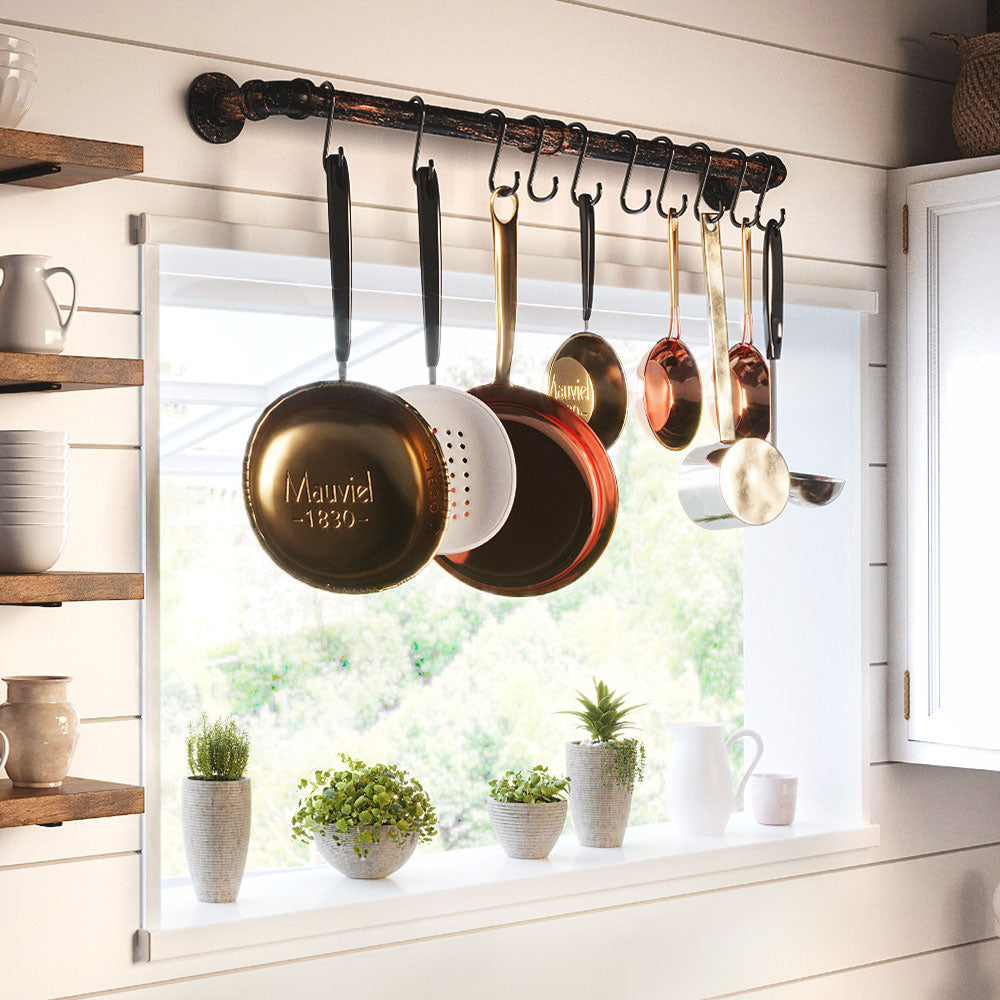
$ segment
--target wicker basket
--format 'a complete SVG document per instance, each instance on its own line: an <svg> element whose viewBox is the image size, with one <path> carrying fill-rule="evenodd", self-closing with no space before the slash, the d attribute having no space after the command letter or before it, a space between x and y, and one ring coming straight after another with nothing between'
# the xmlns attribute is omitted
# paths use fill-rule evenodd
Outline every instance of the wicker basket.
<svg viewBox="0 0 1000 1000"><path fill-rule="evenodd" d="M956 141L963 156L973 157L1000 153L1000 31L970 37L959 34L934 33L933 37L950 41L955 45L961 61L961 68L953 95L952 112L952 125Z"/></svg>

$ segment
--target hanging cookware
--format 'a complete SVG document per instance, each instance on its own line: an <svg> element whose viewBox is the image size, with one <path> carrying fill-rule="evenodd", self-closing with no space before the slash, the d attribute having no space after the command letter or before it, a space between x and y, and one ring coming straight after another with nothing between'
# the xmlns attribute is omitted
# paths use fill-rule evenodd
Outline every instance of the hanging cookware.
<svg viewBox="0 0 1000 1000"><path fill-rule="evenodd" d="M735 431L737 437L767 437L770 424L769 372L766 362L753 343L752 316L752 266L751 243L752 225L748 219L743 219L741 226L741 257L743 304L743 333L741 342L733 346L729 353L735 414Z"/></svg>
<svg viewBox="0 0 1000 1000"><path fill-rule="evenodd" d="M782 240L778 223L772 219L765 228L763 267L764 301L764 322L768 333L767 356L770 362L770 439L772 444L777 449L778 405L777 371L783 340L783 261ZM822 476L790 472L790 501L800 506L813 507L826 505L834 501L841 493L845 484L844 480Z"/></svg>
<svg viewBox="0 0 1000 1000"><path fill-rule="evenodd" d="M775 519L787 504L790 487L788 469L780 453L768 442L756 437L736 439L728 353L726 310L719 223L701 218L703 252L709 307L717 417L720 430L720 442L692 449L683 460L678 477L679 500L687 516L702 527L712 529L766 524Z"/></svg>
<svg viewBox="0 0 1000 1000"><path fill-rule="evenodd" d="M679 245L677 212L671 208L668 213L668 265L671 302L670 323L667 336L656 343L639 363L637 370L639 389L635 409L641 422L660 444L671 450L681 450L687 447L695 437L700 423L702 407L702 387L699 370L693 355L680 338L679 297Z"/></svg>
<svg viewBox="0 0 1000 1000"><path fill-rule="evenodd" d="M244 500L252 526L264 549L282 569L302 581L333 592L364 593L386 589L408 580L434 556L445 532L447 505L446 465L435 435L417 409L395 395L370 385L347 381L346 371L350 350L351 246L349 174L342 148L336 156L324 156L327 184L336 355L340 380L313 383L285 393L264 410L250 434L243 465Z"/></svg>
<svg viewBox="0 0 1000 1000"><path fill-rule="evenodd" d="M609 542L617 514L618 492L614 472L604 447L586 422L563 404L542 393L510 384L516 311L517 197L508 186L494 190L490 203L492 221L497 305L498 349L495 382L470 390L499 416L514 448L517 482L513 507L501 530L484 545L464 553L438 557L438 561L449 573L476 589L508 596L526 596L550 593L576 580L596 562ZM507 222L497 216L496 200L509 197L513 210Z"/></svg>
<svg viewBox="0 0 1000 1000"><path fill-rule="evenodd" d="M485 403L464 391L436 384L441 338L441 233L439 184L433 161L415 171L418 199L418 224L426 357L430 384L402 389L398 395L415 407L430 425L445 455L448 479L448 524L438 554L460 553L483 544L500 530L513 504L516 478L514 452L501 420Z"/></svg>
<svg viewBox="0 0 1000 1000"><path fill-rule="evenodd" d="M580 218L583 329L563 342L549 361L546 372L546 390L551 397L565 404L590 425L605 447L610 447L620 435L627 415L628 395L624 370L615 350L605 339L589 330L594 294L595 238L594 201L590 194L580 194L578 198Z"/></svg>

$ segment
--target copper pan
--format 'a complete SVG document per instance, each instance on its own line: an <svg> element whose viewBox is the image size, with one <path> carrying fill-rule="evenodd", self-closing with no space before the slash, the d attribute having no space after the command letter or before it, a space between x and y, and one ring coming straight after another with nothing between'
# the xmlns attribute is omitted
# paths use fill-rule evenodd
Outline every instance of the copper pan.
<svg viewBox="0 0 1000 1000"><path fill-rule="evenodd" d="M618 503L617 483L608 455L594 431L570 408L542 393L510 384L516 309L517 198L509 187L496 189L491 197L497 302L498 350L495 382L469 390L499 416L514 448L516 467L516 491L512 510L500 531L484 545L464 553L438 557L438 561L449 573L476 589L507 596L526 596L550 593L580 578L602 555L613 533ZM509 197L513 208L510 219L503 221L497 216L496 200Z"/></svg>
<svg viewBox="0 0 1000 1000"><path fill-rule="evenodd" d="M243 484L245 505L255 534L274 562L294 577L313 586L339 593L369 593L393 587L416 574L437 552L446 527L447 481L443 453L429 425L415 408L396 395L371 385L347 381L346 372L350 349L351 244L349 174L342 148L337 155L325 156L338 381L317 382L285 393L266 408L251 431L244 459Z"/></svg>

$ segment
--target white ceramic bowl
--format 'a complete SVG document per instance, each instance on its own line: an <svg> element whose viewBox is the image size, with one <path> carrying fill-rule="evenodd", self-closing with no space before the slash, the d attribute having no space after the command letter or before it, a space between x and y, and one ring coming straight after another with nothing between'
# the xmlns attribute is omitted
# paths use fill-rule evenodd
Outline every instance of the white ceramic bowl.
<svg viewBox="0 0 1000 1000"><path fill-rule="evenodd" d="M37 85L37 77L34 71L23 70L0 66L0 127L17 127L27 111Z"/></svg>
<svg viewBox="0 0 1000 1000"><path fill-rule="evenodd" d="M41 511L0 511L0 526L5 525L59 525L65 527L69 521L64 513Z"/></svg>
<svg viewBox="0 0 1000 1000"><path fill-rule="evenodd" d="M0 572L11 573L25 573L42 572L51 568L59 558L66 540L66 525L50 525L0 524Z"/></svg>
<svg viewBox="0 0 1000 1000"><path fill-rule="evenodd" d="M68 446L61 444L23 443L10 444L0 441L0 463L4 462L9 459L26 458L38 458L68 460Z"/></svg>
<svg viewBox="0 0 1000 1000"><path fill-rule="evenodd" d="M12 68L27 70L37 75L37 60L35 55L30 53L0 49L0 66L4 66Z"/></svg>
<svg viewBox="0 0 1000 1000"><path fill-rule="evenodd" d="M68 512L68 500L64 497L6 497L0 496L0 514L15 512L42 512L59 515L57 519L64 520Z"/></svg>
<svg viewBox="0 0 1000 1000"><path fill-rule="evenodd" d="M23 430L0 430L0 445L23 444L68 445L68 433L63 431L33 430L27 429Z"/></svg>
<svg viewBox="0 0 1000 1000"><path fill-rule="evenodd" d="M0 486L27 486L43 488L51 490L65 490L68 483L68 475L64 472L5 471L0 468Z"/></svg>
<svg viewBox="0 0 1000 1000"><path fill-rule="evenodd" d="M33 458L21 457L8 457L0 456L0 472L45 472L65 474L68 468L68 457L37 457Z"/></svg>
<svg viewBox="0 0 1000 1000"><path fill-rule="evenodd" d="M29 41L5 34L0 34L0 50L24 52L32 55L36 54L35 46Z"/></svg>

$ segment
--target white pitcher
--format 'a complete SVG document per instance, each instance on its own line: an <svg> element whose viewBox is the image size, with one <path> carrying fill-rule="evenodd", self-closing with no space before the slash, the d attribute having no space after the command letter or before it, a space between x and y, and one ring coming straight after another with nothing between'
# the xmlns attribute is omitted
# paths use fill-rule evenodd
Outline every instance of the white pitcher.
<svg viewBox="0 0 1000 1000"><path fill-rule="evenodd" d="M51 259L44 255L32 254L14 254L0 257L0 270L2 277L0 288L0 350L23 352L59 353L64 349L67 329L75 314L77 302L77 286L73 274L64 266L51 266ZM57 300L47 282L54 274L65 274L71 279L73 289L71 306L65 320L61 316Z"/></svg>
<svg viewBox="0 0 1000 1000"><path fill-rule="evenodd" d="M680 833L717 836L724 833L731 813L742 806L745 786L763 754L763 741L758 733L749 729L741 729L724 741L722 724L708 723L687 723L667 727L676 740L666 779L666 802L672 822ZM756 743L757 751L734 794L730 755L735 742L746 737Z"/></svg>

